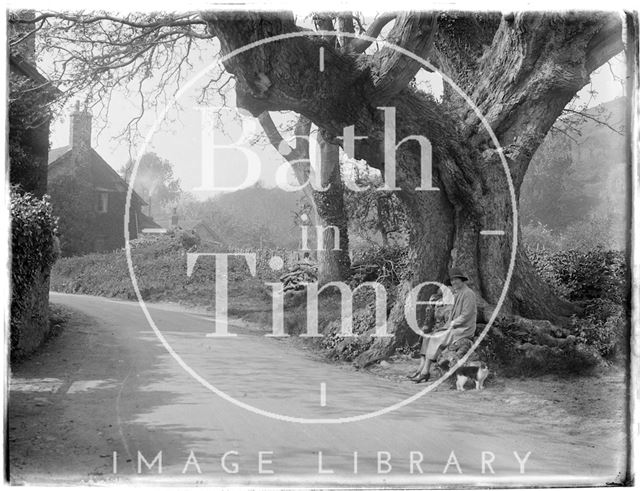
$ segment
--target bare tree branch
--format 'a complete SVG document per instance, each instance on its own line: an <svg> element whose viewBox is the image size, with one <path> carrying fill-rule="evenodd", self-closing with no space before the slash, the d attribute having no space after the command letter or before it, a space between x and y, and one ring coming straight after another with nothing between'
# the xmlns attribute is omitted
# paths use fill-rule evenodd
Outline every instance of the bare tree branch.
<svg viewBox="0 0 640 491"><path fill-rule="evenodd" d="M586 111L579 111L568 108L563 109L563 113L567 113L574 114L578 117L588 119L595 122L600 125L604 126L618 134L624 136L624 132L614 127L607 122L594 116L590 114Z"/></svg>
<svg viewBox="0 0 640 491"><path fill-rule="evenodd" d="M282 156L287 156L296 151L288 145L273 121L269 113L265 111L258 116L258 120L262 127L270 143ZM290 152L283 152L285 143L290 150Z"/></svg>
<svg viewBox="0 0 640 491"><path fill-rule="evenodd" d="M28 17L14 11L9 13L9 43L11 51L16 50L31 36L39 35L41 49L47 50L47 58L53 60L52 64L41 67L52 83L60 89L61 95L56 104L61 107L71 98L82 97L89 106L96 107L99 100L97 120L108 113L113 90L123 90L131 95L132 101L137 102L138 112L124 129L122 135L130 142L139 137L138 126L146 110L157 108L175 94L187 73L191 53L199 48L193 42L197 40L210 40L214 36L206 30L206 23L197 12L130 13L121 16L105 12L79 12L75 13L45 11Z"/></svg>
<svg viewBox="0 0 640 491"><path fill-rule="evenodd" d="M293 149L286 141L276 126L273 120L268 112L264 112L257 117L271 145L288 161L293 162L303 159L309 159L309 136L312 122L303 116L299 116L294 126L295 146Z"/></svg>
<svg viewBox="0 0 640 491"><path fill-rule="evenodd" d="M74 15L57 12L51 12L41 13L32 19L10 18L8 23L21 24L25 24L36 23L44 20L51 19L65 20L74 23L81 22L87 25L97 23L103 21L109 21L120 24L139 29L145 29L150 28L155 29L163 27L175 26L188 26L197 24L206 25L206 21L199 19L199 12L190 12L181 14L161 13L159 20L146 22L133 20L134 18L133 14L121 17L105 14L92 15L87 16L82 14Z"/></svg>

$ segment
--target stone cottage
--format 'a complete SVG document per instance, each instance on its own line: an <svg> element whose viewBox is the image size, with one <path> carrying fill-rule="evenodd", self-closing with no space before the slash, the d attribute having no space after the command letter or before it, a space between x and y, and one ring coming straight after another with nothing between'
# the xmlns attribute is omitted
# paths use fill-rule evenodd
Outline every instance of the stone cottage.
<svg viewBox="0 0 640 491"><path fill-rule="evenodd" d="M78 103L70 117L70 130L69 145L49 151L48 187L55 213L60 217L59 230L62 254L67 256L115 250L124 246L125 242L124 226L126 197L128 185L124 180L91 146L92 114ZM131 199L128 226L130 239L136 239L143 229L159 227L151 218L142 213L141 208L147 204L134 190Z"/></svg>

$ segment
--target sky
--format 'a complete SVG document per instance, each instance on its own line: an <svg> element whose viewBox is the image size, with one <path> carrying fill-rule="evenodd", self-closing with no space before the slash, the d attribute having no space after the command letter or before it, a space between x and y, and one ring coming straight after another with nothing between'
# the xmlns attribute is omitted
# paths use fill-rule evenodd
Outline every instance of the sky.
<svg viewBox="0 0 640 491"><path fill-rule="evenodd" d="M194 60L192 72L181 96L178 100L182 110L169 109L168 118L153 132L154 125L159 119L156 114L148 112L143 119L140 126L146 141L140 140L132 150L124 139L118 136L137 111L136 104L124 90L114 93L107 123L94 119L93 144L98 153L117 171L130 159L130 150L135 155L151 150L174 165L174 175L179 178L183 189L200 198L212 196L223 189L227 191L254 184L257 179L269 187L275 185L276 170L284 164L284 159L263 137L256 144L254 135L262 133L256 120L250 116L239 116L235 109L234 90L229 91L229 108L204 108L196 103L201 88L209 79L218 66L212 53L211 59ZM581 100L593 106L623 95L623 88L617 79L625 77L624 57L619 56L593 74L591 87L587 86L579 95ZM51 138L52 148L67 145L69 137L69 107L53 122ZM439 75L421 70L417 78L419 85L439 97L442 92L442 80ZM211 111L222 111L220 120L223 124L216 128L207 122ZM272 114L276 123L285 124L293 116L284 114ZM243 133L251 143L236 144ZM226 145L239 147L243 150L222 148ZM203 141L214 143L215 149L210 145L203 146ZM593 89L598 93L593 98L588 92ZM249 176L249 168L259 170ZM315 152L312 144L312 161L315 157ZM211 169L215 169L215 175L211 178ZM248 164L249 160L256 163Z"/></svg>

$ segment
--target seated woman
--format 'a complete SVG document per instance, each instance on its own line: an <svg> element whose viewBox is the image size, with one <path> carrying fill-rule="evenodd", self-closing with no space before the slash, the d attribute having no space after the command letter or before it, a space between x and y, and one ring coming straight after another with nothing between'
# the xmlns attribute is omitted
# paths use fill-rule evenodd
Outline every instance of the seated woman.
<svg viewBox="0 0 640 491"><path fill-rule="evenodd" d="M432 363L436 360L439 353L450 344L465 338L471 338L475 335L477 311L475 293L467 286L468 277L455 267L450 272L450 280L454 295L453 306L445 304L437 304L434 312L435 320L434 331L423 337L421 349L421 363L417 371L408 377L416 383L428 382L430 375L429 371ZM447 318L446 322L442 323L443 318Z"/></svg>

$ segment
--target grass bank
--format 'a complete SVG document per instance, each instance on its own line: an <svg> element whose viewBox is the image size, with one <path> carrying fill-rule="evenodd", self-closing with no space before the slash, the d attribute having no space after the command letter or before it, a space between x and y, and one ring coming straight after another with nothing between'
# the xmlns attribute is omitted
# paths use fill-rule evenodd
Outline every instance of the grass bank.
<svg viewBox="0 0 640 491"><path fill-rule="evenodd" d="M133 243L132 262L136 280L143 300L155 302L172 302L211 309L215 308L215 270L213 257L199 257L191 276L187 276L187 252L178 238L166 238L145 243ZM51 289L58 292L84 294L132 300L136 298L124 250L107 253L98 253L59 259L53 267L51 275ZM243 259L230 257L228 274L229 302L229 314L238 316L270 310L271 301L263 279L252 277Z"/></svg>

